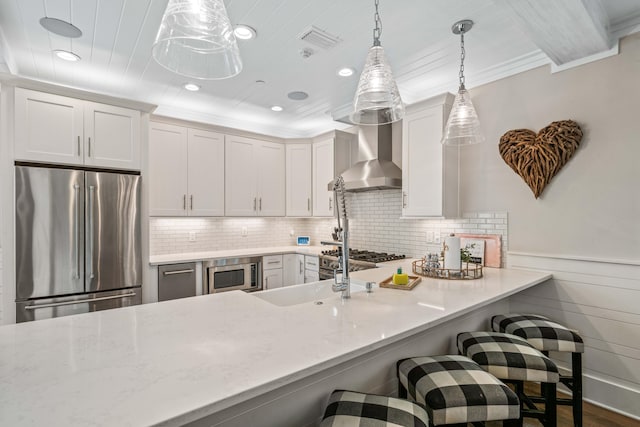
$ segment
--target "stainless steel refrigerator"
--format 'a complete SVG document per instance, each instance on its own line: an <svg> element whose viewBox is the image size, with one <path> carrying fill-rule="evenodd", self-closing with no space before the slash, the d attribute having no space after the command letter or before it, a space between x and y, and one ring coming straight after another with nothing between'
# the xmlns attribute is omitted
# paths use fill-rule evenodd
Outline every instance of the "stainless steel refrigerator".
<svg viewBox="0 0 640 427"><path fill-rule="evenodd" d="M15 171L16 274L16 321L21 322L132 305L141 303L142 266L141 257L140 175L16 164Z"/></svg>

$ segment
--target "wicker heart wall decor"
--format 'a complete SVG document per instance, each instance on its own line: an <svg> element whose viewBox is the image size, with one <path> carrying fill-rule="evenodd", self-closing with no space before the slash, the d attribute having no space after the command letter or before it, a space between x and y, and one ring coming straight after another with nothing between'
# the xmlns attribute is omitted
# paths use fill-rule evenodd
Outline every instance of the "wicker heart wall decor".
<svg viewBox="0 0 640 427"><path fill-rule="evenodd" d="M583 135L582 130L576 122L571 120L554 121L537 133L527 129L510 130L500 138L499 151L502 158L525 182L533 192L536 199L540 196L545 187L570 159L578 147Z"/></svg>

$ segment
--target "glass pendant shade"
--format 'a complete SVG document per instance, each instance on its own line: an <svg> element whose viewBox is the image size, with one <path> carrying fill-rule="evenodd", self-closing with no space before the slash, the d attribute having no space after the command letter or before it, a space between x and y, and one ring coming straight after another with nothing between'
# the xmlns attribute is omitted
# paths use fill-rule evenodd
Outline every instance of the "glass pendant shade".
<svg viewBox="0 0 640 427"><path fill-rule="evenodd" d="M451 111L445 127L442 143L446 145L469 145L483 142L485 138L480 128L480 123L476 112L468 92L464 87L461 87L455 97Z"/></svg>
<svg viewBox="0 0 640 427"><path fill-rule="evenodd" d="M379 125L399 121L404 115L404 105L401 99L398 89L382 47L374 45L369 51L366 60L365 66L359 80L358 87L354 99L354 111L350 116L351 121L356 124L365 125Z"/></svg>
<svg viewBox="0 0 640 427"><path fill-rule="evenodd" d="M169 0L168 4L163 16L152 50L153 57L162 66L175 73L198 79L223 79L235 76L242 70L242 62L233 29L224 4L223 0Z"/></svg>

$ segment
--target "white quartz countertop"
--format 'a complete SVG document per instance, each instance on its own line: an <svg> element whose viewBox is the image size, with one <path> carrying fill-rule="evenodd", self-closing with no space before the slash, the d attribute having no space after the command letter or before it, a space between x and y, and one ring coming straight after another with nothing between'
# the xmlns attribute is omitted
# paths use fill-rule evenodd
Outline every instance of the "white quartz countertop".
<svg viewBox="0 0 640 427"><path fill-rule="evenodd" d="M251 248L211 251L174 254L156 255L150 256L150 265L168 264L186 262L194 262L219 258L228 258L247 257L269 255L290 253L294 253L319 256L322 250L332 249L332 246L282 246L278 247Z"/></svg>
<svg viewBox="0 0 640 427"><path fill-rule="evenodd" d="M0 426L124 426L179 425L198 419L394 342L549 279L552 275L539 272L487 268L482 279L467 281L425 279L412 291L375 288L373 293L354 292L350 300L341 300L340 294L328 293L321 306L310 302L289 306L274 305L253 294L236 291L0 327ZM396 265L353 273L354 282L383 280L395 272ZM299 290L325 290L330 281L294 286ZM410 272L409 260L403 263L405 271Z"/></svg>

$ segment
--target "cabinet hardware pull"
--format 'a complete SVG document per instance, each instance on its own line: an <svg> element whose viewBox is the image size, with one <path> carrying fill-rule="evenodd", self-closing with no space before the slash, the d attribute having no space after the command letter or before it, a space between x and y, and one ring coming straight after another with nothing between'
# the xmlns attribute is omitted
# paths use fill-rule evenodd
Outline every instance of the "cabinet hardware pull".
<svg viewBox="0 0 640 427"><path fill-rule="evenodd" d="M407 196L406 192L403 192L402 195L402 204L403 208L406 208L407 206L406 200Z"/></svg>
<svg viewBox="0 0 640 427"><path fill-rule="evenodd" d="M281 262L276 260L274 261L269 261L268 264L277 264Z"/></svg>
<svg viewBox="0 0 640 427"><path fill-rule="evenodd" d="M26 310L35 310L41 308L47 308L68 305L84 303L90 303L100 301L115 299L119 299L136 296L136 292L132 292L126 294L111 296L78 300L56 303L47 304L33 305L25 307Z"/></svg>
<svg viewBox="0 0 640 427"><path fill-rule="evenodd" d="M186 194L183 194L183 210L186 210Z"/></svg>
<svg viewBox="0 0 640 427"><path fill-rule="evenodd" d="M174 275L181 274L193 273L195 271L192 269L183 269L185 270L181 270L167 271L163 272L164 276Z"/></svg>
<svg viewBox="0 0 640 427"><path fill-rule="evenodd" d="M254 197L253 204L253 210L256 211L257 209L256 210L257 202L257 198Z"/></svg>
<svg viewBox="0 0 640 427"><path fill-rule="evenodd" d="M300 266L299 270L299 274L302 274L303 272L303 262L301 261L299 261L299 266Z"/></svg>
<svg viewBox="0 0 640 427"><path fill-rule="evenodd" d="M78 156L81 156L81 145L80 136L78 136L77 141Z"/></svg>
<svg viewBox="0 0 640 427"><path fill-rule="evenodd" d="M310 198L308 198L308 201L307 206L308 204L307 210L310 211L311 209L311 205Z"/></svg>
<svg viewBox="0 0 640 427"><path fill-rule="evenodd" d="M332 199L330 196L329 201L329 209L330 211L333 207L332 206Z"/></svg>
<svg viewBox="0 0 640 427"><path fill-rule="evenodd" d="M259 201L259 210L262 211L262 199L260 196Z"/></svg>
<svg viewBox="0 0 640 427"><path fill-rule="evenodd" d="M190 208L193 212L193 195L190 195Z"/></svg>
<svg viewBox="0 0 640 427"><path fill-rule="evenodd" d="M88 157L91 157L91 139L89 136L88 141Z"/></svg>

